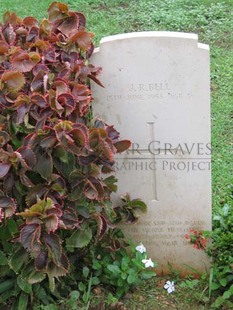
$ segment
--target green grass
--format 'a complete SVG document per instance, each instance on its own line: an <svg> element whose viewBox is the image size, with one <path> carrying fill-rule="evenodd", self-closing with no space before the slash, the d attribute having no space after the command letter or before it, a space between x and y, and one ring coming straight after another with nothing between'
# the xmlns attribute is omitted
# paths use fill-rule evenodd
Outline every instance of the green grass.
<svg viewBox="0 0 233 310"><path fill-rule="evenodd" d="M212 108L212 138L213 154L212 177L213 203L213 209L220 204L227 202L232 191L232 177L233 173L232 156L233 131L232 118L233 110L232 106L233 98L232 90L233 78L232 72L233 62L233 2L230 0L221 1L213 0L194 0L190 1L184 0L131 0L127 1L121 0L66 0L64 2L69 4L72 9L82 11L86 16L88 21L87 26L90 31L95 33L95 44L97 45L102 37L113 34L130 32L135 31L160 30L190 32L199 34L199 41L210 45L211 54ZM17 12L19 16L24 17L31 14L40 20L47 16L46 10L51 1L47 0L40 1L32 0L18 0L12 1L4 0L0 0L0 14L8 10Z"/></svg>
<svg viewBox="0 0 233 310"><path fill-rule="evenodd" d="M232 162L233 136L233 39L233 4L232 0L162 0L80 0L66 0L72 9L81 11L86 15L88 23L88 30L95 33L95 44L98 45L99 40L103 37L109 35L136 31L157 30L176 31L198 33L199 41L210 45L211 57L211 86L212 92L211 99L212 121L212 146L213 150L212 173L213 211L218 206L229 201L233 191L233 166ZM176 309L180 310L190 308L189 301L193 306L192 310L202 309L200 305L196 309L194 298L188 291L182 290L176 295L172 295L164 299L162 292L157 296L156 289L151 282L139 292L137 291L132 295L131 300L126 301L127 306L131 309ZM40 19L46 17L46 10L51 1L45 0L36 1L32 0L0 0L0 15L7 10L14 11L21 17L32 15ZM204 309L209 309L206 305Z"/></svg>

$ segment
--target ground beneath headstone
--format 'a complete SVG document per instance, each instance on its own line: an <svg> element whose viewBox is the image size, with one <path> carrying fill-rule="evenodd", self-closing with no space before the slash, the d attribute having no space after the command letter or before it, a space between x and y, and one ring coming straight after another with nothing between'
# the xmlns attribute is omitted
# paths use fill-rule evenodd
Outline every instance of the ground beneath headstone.
<svg viewBox="0 0 233 310"><path fill-rule="evenodd" d="M165 289L164 290L164 285L167 280L173 280L172 278L166 277L161 277L157 278L151 279L145 282L139 287L133 289L130 293L126 294L122 300L118 302L110 304L106 304L107 297L106 292L103 288L98 288L96 294L91 301L91 305L89 310L159 310L172 309L183 310L206 310L210 309L210 306L200 299L204 296L205 286L200 285L192 289L189 287L180 287L180 284L183 280L178 279L177 282L175 279L175 291L169 295Z"/></svg>

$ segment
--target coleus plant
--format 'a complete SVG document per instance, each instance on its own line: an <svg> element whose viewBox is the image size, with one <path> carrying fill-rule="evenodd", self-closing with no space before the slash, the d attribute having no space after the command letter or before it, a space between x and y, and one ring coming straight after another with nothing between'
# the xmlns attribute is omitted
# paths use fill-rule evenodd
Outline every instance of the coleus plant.
<svg viewBox="0 0 233 310"><path fill-rule="evenodd" d="M21 266L23 277L31 284L44 280L47 274L50 281L50 287L54 289L54 278L68 274L70 264L66 252L86 246L92 240L99 241L111 226L106 209L106 202L110 200L110 193L116 189L116 179L112 176L103 177L105 173L113 172L114 155L127 149L130 145L129 140L120 140L119 134L113 127L100 120L92 120L91 111L92 94L89 84L90 79L102 86L98 78L101 69L92 65L88 61L94 49L92 41L93 34L88 32L85 27L86 21L82 13L70 11L66 4L54 2L48 7L48 18L39 23L34 17L19 18L16 14L7 12L3 17L3 22L0 26L0 198L0 229L8 228L8 233L2 234L0 248L2 256L7 250L10 258L10 267L19 274ZM65 232L66 240L62 240Z"/></svg>

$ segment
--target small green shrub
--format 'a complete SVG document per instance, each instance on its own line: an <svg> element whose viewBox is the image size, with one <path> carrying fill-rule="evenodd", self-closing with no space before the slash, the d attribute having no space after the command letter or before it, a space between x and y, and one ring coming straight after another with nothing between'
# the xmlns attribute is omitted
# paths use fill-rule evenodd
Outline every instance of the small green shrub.
<svg viewBox="0 0 233 310"><path fill-rule="evenodd" d="M104 251L98 248L95 253L97 254L93 260L92 268L94 276L100 279L100 282L112 288L116 297L116 298L120 298L127 293L132 286L139 285L142 281L150 278L155 276L156 274L153 269L157 265L149 259L147 257L146 249L142 244L136 247L133 243L130 243L130 248L122 247L117 251L109 249L109 251L104 250ZM118 234L121 234L120 230L115 232Z"/></svg>
<svg viewBox="0 0 233 310"><path fill-rule="evenodd" d="M211 267L209 279L209 290L208 299L211 304L211 309L230 309L233 305L233 233L233 208L228 204L226 204L222 207L221 205L216 211L213 220L213 231L211 232L207 231L203 232L191 231L191 233L188 237L195 248L205 250L211 259ZM189 284L194 284L193 279Z"/></svg>
<svg viewBox="0 0 233 310"><path fill-rule="evenodd" d="M210 234L211 240L211 245L207 248L207 252L212 259L212 266L210 278L210 293L216 300L212 304L212 309L218 309L225 306L230 308L233 307L233 209L229 204L225 204L223 207L219 207L215 214L213 218L213 224L214 228L212 233Z"/></svg>

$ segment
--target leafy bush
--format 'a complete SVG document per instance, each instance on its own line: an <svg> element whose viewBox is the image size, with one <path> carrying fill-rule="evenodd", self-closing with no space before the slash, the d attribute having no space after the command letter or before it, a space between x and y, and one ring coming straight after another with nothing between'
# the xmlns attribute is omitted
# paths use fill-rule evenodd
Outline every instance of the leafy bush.
<svg viewBox="0 0 233 310"><path fill-rule="evenodd" d="M100 120L93 120L91 113L92 94L89 85L90 79L101 86L98 76L101 69L89 64L88 60L93 51L92 34L85 29L86 20L82 13L69 11L67 4L53 2L48 9L48 18L39 23L34 17L19 18L16 14L7 12L3 15L3 22L0 26L0 198L0 304L5 304L12 296L14 301L13 308L26 309L29 301L29 297L33 295L45 304L49 304L55 299L59 299L61 290L56 290L55 279L71 273L69 285L77 285L76 279L72 278L72 273L77 272L76 263L83 261L89 250L93 245L97 247L102 238L113 231L112 219L117 216L110 201L110 194L116 190L116 179L112 176L103 177L105 173L113 172L114 155L127 149L131 145L128 140L120 140L119 134L113 127ZM52 294L48 294L47 281ZM59 286L66 285L59 281Z"/></svg>
<svg viewBox="0 0 233 310"><path fill-rule="evenodd" d="M216 299L212 305L212 309L218 309L222 306L227 308L226 309L233 307L233 240L233 209L229 204L225 204L223 207L219 207L213 218L213 223L214 227L213 231L210 235L211 239L211 244L207 250L207 252L212 259L212 267L210 277L210 295L213 295Z"/></svg>
<svg viewBox="0 0 233 310"><path fill-rule="evenodd" d="M195 248L205 250L210 257L212 265L211 267L209 279L209 290L208 299L211 304L211 309L230 309L233 305L233 255L232 257L233 249L232 245L233 243L233 208L228 204L226 204L222 207L221 205L216 211L213 220L213 231L211 232L207 231L199 232L192 230L190 235L186 235Z"/></svg>

